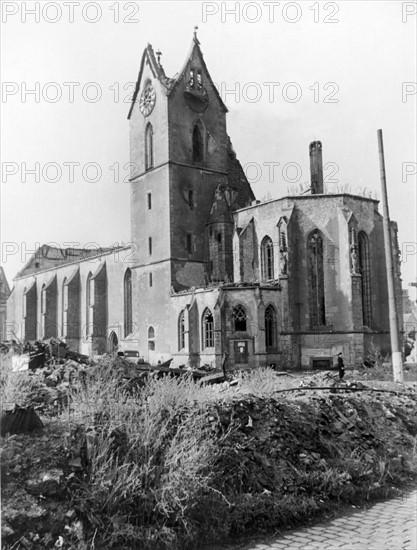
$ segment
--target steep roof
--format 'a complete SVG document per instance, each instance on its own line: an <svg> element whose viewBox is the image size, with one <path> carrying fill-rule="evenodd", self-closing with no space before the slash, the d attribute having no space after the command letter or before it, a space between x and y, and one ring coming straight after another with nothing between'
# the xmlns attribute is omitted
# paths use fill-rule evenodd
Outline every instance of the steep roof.
<svg viewBox="0 0 417 550"><path fill-rule="evenodd" d="M173 83L169 93L171 93L183 78L188 66L191 59L198 57L200 61L202 66L206 72L215 94L224 112L228 112L228 110L222 99L218 90L212 79L210 74L208 70L200 47L200 43L196 35L195 31L193 37L191 44L190 49L182 68L175 79Z"/></svg>
<svg viewBox="0 0 417 550"><path fill-rule="evenodd" d="M174 80L166 76L163 68L161 64L157 62L154 51L152 45L148 43L142 55L141 63L135 88L130 109L127 118L130 119L132 111L138 95L142 78L144 68L146 62L150 66L153 76L159 80L166 90L167 96L173 84Z"/></svg>
<svg viewBox="0 0 417 550"><path fill-rule="evenodd" d="M146 61L151 69L153 76L159 80L165 89L168 97L184 76L191 58L198 57L201 63L207 74L210 82L224 112L229 112L221 97L212 79L205 63L198 39L195 32L192 40L190 49L182 68L178 74L173 78L167 77L161 64L156 59L152 46L148 43L143 53L134 93L132 99L132 103L127 118L130 119L134 105L137 99L140 88L144 68Z"/></svg>

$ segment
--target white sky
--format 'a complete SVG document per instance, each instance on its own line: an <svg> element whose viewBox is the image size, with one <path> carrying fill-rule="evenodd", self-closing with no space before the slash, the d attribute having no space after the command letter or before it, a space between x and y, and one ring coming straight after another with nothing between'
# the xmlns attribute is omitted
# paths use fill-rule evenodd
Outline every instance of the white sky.
<svg viewBox="0 0 417 550"><path fill-rule="evenodd" d="M272 14L271 3L239 2L238 15L224 12L234 7L236 2L78 2L33 2L2 2L1 60L3 88L1 108L2 166L1 212L2 264L10 282L38 244L49 242L62 246L85 246L93 242L101 246L130 241L129 184L123 181L128 174L129 150L128 102L124 101L137 77L142 53L148 41L162 52L162 63L168 77L181 70L191 42L194 25L199 25L198 35L207 66L228 107L228 131L240 161L246 169L257 198L277 198L309 180L308 147L311 140L322 140L325 176L336 189L348 185L351 193L362 187L381 196L376 129L383 128L391 219L398 221L400 244L404 249L402 270L405 289L416 277L416 87L416 16L415 3L394 1L340 2L277 2ZM87 163L98 163L103 174L98 182L87 181L97 174ZM32 171L39 162L40 182L29 172L24 182L24 165ZM57 163L62 173L55 183L56 170L47 163ZM272 177L267 163L280 162ZM300 100L291 102L283 98L283 88L289 100L301 92ZM38 82L39 97L24 92L34 88ZM75 162L73 182L67 163ZM91 101L99 88L102 96L96 103ZM28 11L38 9L39 21ZM72 81L74 98L70 101L70 84ZM58 90L63 96L54 102ZM323 102L326 97L339 102ZM415 175L403 175L407 169ZM324 23L324 18L338 22Z"/></svg>

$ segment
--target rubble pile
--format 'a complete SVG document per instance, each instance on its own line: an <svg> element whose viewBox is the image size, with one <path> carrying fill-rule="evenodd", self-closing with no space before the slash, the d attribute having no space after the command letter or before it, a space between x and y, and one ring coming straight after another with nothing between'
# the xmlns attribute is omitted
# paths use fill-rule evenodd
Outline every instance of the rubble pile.
<svg viewBox="0 0 417 550"><path fill-rule="evenodd" d="M417 397L414 387L402 387L395 393L369 391L361 382L349 381L343 383L350 393L339 393L340 382L330 374L318 373L300 383L296 379L290 393L277 393L269 398L238 394L238 385L226 382L205 409L204 416L216 445L210 466L211 486L214 490L210 506L201 517L201 541L205 536L205 526L211 524L211 534L216 532L228 536L274 531L310 519L316 514L331 513L341 504L359 504L371 498L384 497L416 480ZM87 485L98 442L104 438L111 442L110 450L118 459L117 469L128 467L124 462L129 446L123 421L117 427L107 424L105 411L88 419L78 416L72 408L71 393L101 380L104 385L111 375L125 395L131 395L144 386L150 375L123 358L108 357L93 365L85 365L73 360L56 357L34 372L16 373L30 381L17 411L30 409L41 417L41 424L29 433L12 433L2 421L3 440L0 459L2 482L2 537L4 550L42 550L56 548L70 549L107 548L88 509L88 502L81 506L77 496L81 485ZM129 515L114 519L123 523L127 535L136 528ZM135 504L137 498L127 494L127 501ZM201 406L195 400L196 414L201 414ZM102 491L111 491L112 479L107 488L99 486ZM322 387L335 388L335 392L321 391ZM196 394L202 386L196 383ZM194 405L190 402L188 415Z"/></svg>
<svg viewBox="0 0 417 550"><path fill-rule="evenodd" d="M31 370L35 370L49 364L62 363L67 360L71 360L78 363L87 365L91 363L89 357L80 353L71 350L65 342L57 338L51 338L47 340L43 340L20 342L16 342L15 340L5 341L0 344L0 353L5 354L13 354L14 359L18 358L27 360L26 367Z"/></svg>
<svg viewBox="0 0 417 550"><path fill-rule="evenodd" d="M301 519L289 509L282 511L282 501L306 502L305 517L310 518L317 511L334 508L335 502L360 503L369 498L387 497L396 488L417 480L415 448L417 432L417 404L415 391L410 391L396 396L379 393L340 395L318 393L294 398L266 399L252 397L237 399L218 407L216 417L212 417L213 424L217 423L223 431L229 429L230 435L221 443L217 487L233 505L230 521L230 533L238 534L243 531L256 533L295 523Z"/></svg>
<svg viewBox="0 0 417 550"><path fill-rule="evenodd" d="M26 381L26 391L22 395L21 402L15 404L21 407L32 407L37 414L56 415L62 412L69 402L69 394L70 386L86 376L86 371L83 366L71 360L69 360L62 364L49 363L47 366L36 369L34 372L28 371Z"/></svg>

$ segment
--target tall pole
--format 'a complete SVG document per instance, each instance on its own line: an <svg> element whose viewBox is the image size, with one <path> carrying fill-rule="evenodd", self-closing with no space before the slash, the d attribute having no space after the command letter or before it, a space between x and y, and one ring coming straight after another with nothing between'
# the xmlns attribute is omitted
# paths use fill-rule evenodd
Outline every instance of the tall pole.
<svg viewBox="0 0 417 550"><path fill-rule="evenodd" d="M392 358L393 374L394 381L399 382L403 382L403 371L402 356L399 339L399 333L394 280L394 266L392 254L392 240L389 215L388 200L386 182L384 154L382 130L380 128L377 133L378 137L378 143L382 196L384 240L388 288L389 314Z"/></svg>

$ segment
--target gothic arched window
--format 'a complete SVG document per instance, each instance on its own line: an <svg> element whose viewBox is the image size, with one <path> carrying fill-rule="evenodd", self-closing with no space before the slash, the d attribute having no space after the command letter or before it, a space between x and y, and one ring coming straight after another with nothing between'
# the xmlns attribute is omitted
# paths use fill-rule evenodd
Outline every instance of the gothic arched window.
<svg viewBox="0 0 417 550"><path fill-rule="evenodd" d="M25 287L23 292L22 303L22 315L23 319L25 319L27 314L27 303L28 299L27 294L27 288Z"/></svg>
<svg viewBox="0 0 417 550"><path fill-rule="evenodd" d="M203 345L203 349L205 348L214 347L214 321L213 316L211 311L207 308L203 313L202 320L202 327Z"/></svg>
<svg viewBox="0 0 417 550"><path fill-rule="evenodd" d="M185 313L183 309L180 314L178 320L178 351L182 350L185 346Z"/></svg>
<svg viewBox="0 0 417 550"><path fill-rule="evenodd" d="M233 310L233 314L234 330L235 332L240 331L246 331L247 329L247 317L245 308L241 305L237 305Z"/></svg>
<svg viewBox="0 0 417 550"><path fill-rule="evenodd" d="M145 134L145 170L148 170L154 167L154 155L153 132L153 128L151 123L148 123L146 127Z"/></svg>
<svg viewBox="0 0 417 550"><path fill-rule="evenodd" d="M46 301L47 297L46 292L46 286L44 283L41 290L41 337L44 338L46 337L46 305L47 307Z"/></svg>
<svg viewBox="0 0 417 550"><path fill-rule="evenodd" d="M274 279L274 259L273 242L269 236L265 236L261 244L261 249L262 271L262 279L265 281L269 280Z"/></svg>
<svg viewBox="0 0 417 550"><path fill-rule="evenodd" d="M24 327L24 336L25 340L35 340L39 336L37 333L37 287L35 282L30 288L24 287L22 308Z"/></svg>
<svg viewBox="0 0 417 550"><path fill-rule="evenodd" d="M314 230L308 237L308 269L309 299L310 323L311 329L326 325L325 312L324 276L323 243L323 236L319 230Z"/></svg>
<svg viewBox="0 0 417 550"><path fill-rule="evenodd" d="M87 276L86 285L86 318L87 324L86 322L87 329L86 333L88 337L93 334L94 307L94 280L92 277L91 271Z"/></svg>
<svg viewBox="0 0 417 550"><path fill-rule="evenodd" d="M363 320L363 324L371 329L372 319L371 294L370 269L369 241L367 235L362 231L358 235L359 270L362 276L362 300Z"/></svg>
<svg viewBox="0 0 417 550"><path fill-rule="evenodd" d="M132 273L129 267L125 272L124 281L124 336L126 337L133 332L133 311L132 288Z"/></svg>
<svg viewBox="0 0 417 550"><path fill-rule="evenodd" d="M275 309L272 305L268 305L265 311L265 340L266 348L276 348L277 344L276 339L276 325L277 327L276 318L276 313Z"/></svg>
<svg viewBox="0 0 417 550"><path fill-rule="evenodd" d="M62 286L62 328L61 330L62 336L66 336L67 334L68 318L68 290L67 278L64 278L64 280Z"/></svg>
<svg viewBox="0 0 417 550"><path fill-rule="evenodd" d="M197 162L199 163L203 162L204 158L204 143L202 133L199 124L196 124L193 129L192 138L192 156L193 162Z"/></svg>

